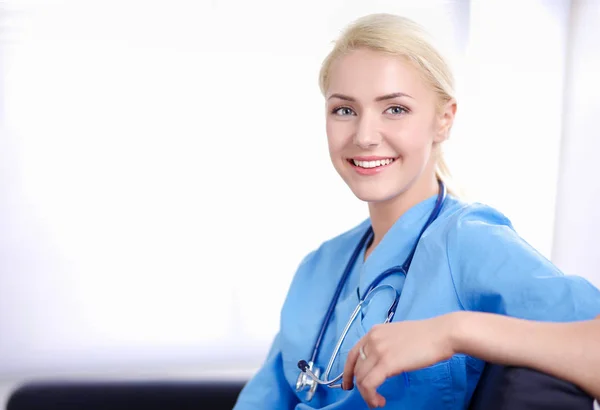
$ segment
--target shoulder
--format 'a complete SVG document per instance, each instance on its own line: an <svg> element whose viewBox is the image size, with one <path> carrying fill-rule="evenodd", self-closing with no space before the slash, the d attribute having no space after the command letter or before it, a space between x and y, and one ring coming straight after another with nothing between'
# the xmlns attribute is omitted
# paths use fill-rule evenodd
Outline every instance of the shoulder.
<svg viewBox="0 0 600 410"><path fill-rule="evenodd" d="M510 241L520 240L509 218L495 208L479 202L469 202L449 196L440 215L423 237L429 237L449 252L459 251L484 250L495 244Z"/></svg>
<svg viewBox="0 0 600 410"><path fill-rule="evenodd" d="M295 316L299 308L304 309L326 309L325 303L331 298L332 289L339 279L340 264L346 263L370 225L370 221L366 220L349 230L323 242L315 249L308 253L301 261L292 278L282 310L282 315L288 314ZM305 306L306 302L307 288L313 301L309 307ZM295 319L297 324L299 319Z"/></svg>
<svg viewBox="0 0 600 410"><path fill-rule="evenodd" d="M451 218L448 224L446 246L446 251L449 268L456 287L460 289L475 288L487 288L491 286L508 290L518 283L522 285L528 280L538 277L551 277L562 276L561 272L544 256L517 233L509 219L499 211L490 206L479 203L463 204Z"/></svg>
<svg viewBox="0 0 600 410"><path fill-rule="evenodd" d="M486 228L492 226L502 226L513 229L510 219L498 210L486 204L475 202L467 202L456 199L455 198L453 208L448 217L449 228L455 232L460 232L475 233L479 231L485 231Z"/></svg>
<svg viewBox="0 0 600 410"><path fill-rule="evenodd" d="M558 321L587 319L598 314L598 290L582 277L566 275L546 257L517 234L508 218L492 207L481 204L464 205L452 215L447 234L447 255L449 269L458 299L464 308L504 314L511 316L537 320L549 320Z"/></svg>
<svg viewBox="0 0 600 410"><path fill-rule="evenodd" d="M447 239L447 244L449 251L459 246L463 250L477 250L482 251L491 245L496 246L500 244L508 242L512 243L517 242L521 245L528 246L517 234L510 219L498 210L488 205L476 202L470 203L455 200L455 204L449 212L446 218L445 231Z"/></svg>
<svg viewBox="0 0 600 410"><path fill-rule="evenodd" d="M448 263L452 274L474 274L479 275L483 272L505 272L507 268L516 271L528 270L533 271L542 267L546 271L556 274L557 269L539 252L517 233L508 217L489 205L478 203L461 203L447 219L447 225L445 234Z"/></svg>

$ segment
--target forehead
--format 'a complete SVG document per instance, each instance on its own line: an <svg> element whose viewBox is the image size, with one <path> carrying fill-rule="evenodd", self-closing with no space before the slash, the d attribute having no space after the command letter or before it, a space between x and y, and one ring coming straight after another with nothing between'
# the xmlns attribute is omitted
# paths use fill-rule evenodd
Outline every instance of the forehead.
<svg viewBox="0 0 600 410"><path fill-rule="evenodd" d="M416 68L404 58L376 51L365 49L358 49L337 58L330 67L329 86L326 94L339 93L346 94L358 99L366 99L371 100L378 96L399 92L408 94L415 98L426 98L431 91Z"/></svg>

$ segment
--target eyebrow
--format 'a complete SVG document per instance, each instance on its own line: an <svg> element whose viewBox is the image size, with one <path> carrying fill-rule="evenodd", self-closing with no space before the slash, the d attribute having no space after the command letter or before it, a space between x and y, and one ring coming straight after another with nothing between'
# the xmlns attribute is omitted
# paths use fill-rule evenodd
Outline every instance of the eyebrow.
<svg viewBox="0 0 600 410"><path fill-rule="evenodd" d="M397 93L393 93L380 96L375 98L375 101L379 102L381 101L402 97L407 97L412 99L413 97L405 93L399 92L395 92ZM333 93L328 99L336 98L352 102L354 102L357 100L355 98L345 95L337 93Z"/></svg>

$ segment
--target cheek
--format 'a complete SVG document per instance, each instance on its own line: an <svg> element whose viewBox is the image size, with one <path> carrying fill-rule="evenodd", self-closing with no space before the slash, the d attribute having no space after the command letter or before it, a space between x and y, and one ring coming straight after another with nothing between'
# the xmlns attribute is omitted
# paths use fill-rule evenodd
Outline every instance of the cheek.
<svg viewBox="0 0 600 410"><path fill-rule="evenodd" d="M420 157L428 152L432 144L432 138L431 129L415 124L415 126L411 126L403 127L402 131L396 134L394 138L392 138L394 144L399 154L408 159L414 156Z"/></svg>
<svg viewBox="0 0 600 410"><path fill-rule="evenodd" d="M343 150L351 139L351 133L348 128L348 124L332 121L327 120L326 125L326 131L329 148L331 153L338 153Z"/></svg>

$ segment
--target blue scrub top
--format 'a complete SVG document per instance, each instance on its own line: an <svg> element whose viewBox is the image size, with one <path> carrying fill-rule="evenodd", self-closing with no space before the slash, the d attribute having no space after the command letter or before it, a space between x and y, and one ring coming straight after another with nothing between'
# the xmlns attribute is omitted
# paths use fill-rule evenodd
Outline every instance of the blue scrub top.
<svg viewBox="0 0 600 410"><path fill-rule="evenodd" d="M533 320L562 322L591 319L600 314L600 291L583 278L563 275L557 268L515 233L509 220L496 210L482 204L466 204L449 195L440 214L422 236L407 276L395 275L383 281L396 287L401 294L394 321L425 319L460 310L485 311ZM368 409L357 388L350 391L319 386L312 401L305 402L306 392L296 393L295 384L300 371L297 365L299 360L309 361L324 316L346 265L360 240L370 225L368 219L355 228L324 243L302 261L293 279L281 312L280 327L264 364L244 388L238 399L235 410L268 409ZM397 221L364 262L364 248L345 285L324 338L316 363L322 370L326 367L336 343L358 301L357 287L362 295L372 281L382 272L405 261L435 204L435 196L414 206ZM464 355L455 355L450 359L429 367L390 378L378 390L387 400L386 408L409 409L466 409L484 366L483 361ZM336 377L343 369L348 352L373 325L383 322L393 296L391 292L383 291L374 298L364 315L360 314L348 333L330 377Z"/></svg>

